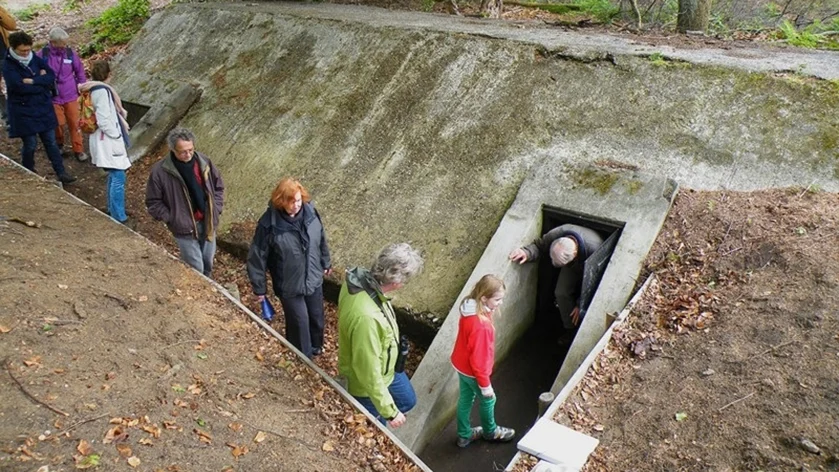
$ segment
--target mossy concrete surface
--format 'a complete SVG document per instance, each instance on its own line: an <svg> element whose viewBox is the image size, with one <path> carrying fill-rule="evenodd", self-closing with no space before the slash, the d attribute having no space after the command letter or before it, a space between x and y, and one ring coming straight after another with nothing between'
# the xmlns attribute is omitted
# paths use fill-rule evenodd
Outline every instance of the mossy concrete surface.
<svg viewBox="0 0 839 472"><path fill-rule="evenodd" d="M211 156L224 174L228 193L221 233L235 223L254 221L265 209L272 187L284 176L297 176L308 187L323 218L337 269L366 264L383 244L408 240L425 251L426 272L397 295L396 304L415 312L446 316L531 167L575 166L598 161L637 168L656 176L670 176L688 187L745 189L814 183L826 190L836 190L839 93L833 85L799 77L780 77L717 65L658 66L636 51L620 55L609 51L610 43L578 36L578 46L565 46L555 30L525 30L492 22L346 6L261 3L257 4L179 4L152 17L115 66L115 85L125 100L152 106L167 102L185 83L202 89L202 96L181 122L197 134L197 149Z"/></svg>

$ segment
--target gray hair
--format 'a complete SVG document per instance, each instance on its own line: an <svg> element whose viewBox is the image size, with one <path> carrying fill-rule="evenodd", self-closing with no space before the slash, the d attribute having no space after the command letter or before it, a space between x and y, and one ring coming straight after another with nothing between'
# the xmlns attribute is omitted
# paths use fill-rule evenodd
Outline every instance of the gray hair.
<svg viewBox="0 0 839 472"><path fill-rule="evenodd" d="M59 27L53 27L49 32L49 41L65 41L69 39L68 33L63 29Z"/></svg>
<svg viewBox="0 0 839 472"><path fill-rule="evenodd" d="M372 275L381 285L396 284L404 284L411 278L419 274L423 267L424 262L421 254L407 243L396 243L387 246L381 250L375 259L371 268Z"/></svg>
<svg viewBox="0 0 839 472"><path fill-rule="evenodd" d="M553 265L557 267L561 267L566 265L573 261L577 254L578 249L576 241L569 237L562 237L553 242L550 247L550 255Z"/></svg>
<svg viewBox="0 0 839 472"><path fill-rule="evenodd" d="M173 128L168 134L167 139L167 143L170 150L174 150L176 145L178 141L186 141L195 144L195 137L193 133L188 129L184 128Z"/></svg>

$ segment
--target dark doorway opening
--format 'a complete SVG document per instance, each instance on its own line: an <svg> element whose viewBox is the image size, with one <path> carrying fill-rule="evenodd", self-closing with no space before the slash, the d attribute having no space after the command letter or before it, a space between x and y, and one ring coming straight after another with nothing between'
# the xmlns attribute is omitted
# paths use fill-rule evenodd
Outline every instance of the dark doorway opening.
<svg viewBox="0 0 839 472"><path fill-rule="evenodd" d="M560 226L568 224L579 226L593 230L602 238L603 244L588 257L583 265L583 279L577 297L582 320L594 296L622 231L624 223L602 219L557 208L546 206L543 209L543 223L541 236ZM549 254L542 254L539 259L536 312L534 324L552 333L557 340L561 339L569 346L576 333L576 329L565 330L555 298L555 290L560 273L559 269L553 266Z"/></svg>
<svg viewBox="0 0 839 472"><path fill-rule="evenodd" d="M150 109L150 107L143 105L130 102L126 101L122 101L122 104L128 114L126 121L132 129Z"/></svg>
<svg viewBox="0 0 839 472"><path fill-rule="evenodd" d="M516 438L509 443L497 444L478 440L462 450L456 446L456 419L452 419L419 455L434 472L486 471L491 472L503 470L517 452L517 443L536 421L538 412L538 396L551 388L567 353L569 345L560 345L557 341L562 325L554 300L554 291L559 271L551 265L550 257L541 257L538 268L536 315L533 323L503 361L495 367L492 382L497 397L495 416L497 424L516 429ZM583 308L587 308L598 286L619 237L624 224L575 213L552 207L543 207L543 225L541 235L563 224L574 224L594 229L603 239L602 250L594 251L587 260L582 290ZM473 426L480 425L477 404L472 409L471 422ZM516 312L506 312L504 316L516 316Z"/></svg>

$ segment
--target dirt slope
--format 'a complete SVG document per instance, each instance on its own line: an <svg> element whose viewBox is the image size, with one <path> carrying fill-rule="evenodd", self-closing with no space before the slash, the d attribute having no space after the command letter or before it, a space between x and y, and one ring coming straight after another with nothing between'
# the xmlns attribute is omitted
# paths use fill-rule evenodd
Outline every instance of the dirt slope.
<svg viewBox="0 0 839 472"><path fill-rule="evenodd" d="M128 460L141 462L137 470L271 470L308 471L412 469L384 436L358 415L316 376L275 340L269 338L195 272L174 261L163 250L41 180L28 176L0 159L0 357L3 369L0 393L0 471L71 470L98 457L99 470L131 470ZM25 226L29 220L39 227Z"/></svg>

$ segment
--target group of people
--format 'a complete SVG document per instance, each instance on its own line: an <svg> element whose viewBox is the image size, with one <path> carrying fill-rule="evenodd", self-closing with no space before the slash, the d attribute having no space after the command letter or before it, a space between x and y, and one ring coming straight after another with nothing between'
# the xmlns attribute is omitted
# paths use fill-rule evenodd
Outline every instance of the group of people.
<svg viewBox="0 0 839 472"><path fill-rule="evenodd" d="M416 405L416 394L404 370L405 349L401 349L400 332L390 296L421 272L424 262L420 252L405 242L384 247L369 266L348 269L338 300L338 369L347 390L378 420L396 429L407 421L405 414ZM321 354L324 347L323 279L332 273L332 260L323 223L307 189L297 179L283 178L274 188L266 209L258 221L247 258L247 272L254 293L261 302L268 295L268 276L284 311L286 339L310 359ZM208 157L195 149L195 135L185 128L176 128L168 134L169 154L152 167L147 185L146 205L151 216L167 225L178 243L183 261L210 277L216 245L216 230L224 203L224 185L220 172ZM494 416L496 396L490 379L494 363L495 331L492 318L497 317L507 289L502 279L490 273L482 277L459 305L460 317L451 362L458 375L460 391L457 409L457 445L464 448L475 440L510 441L515 437L514 429L497 425ZM555 300L565 327L574 330L581 320L579 297L585 260L603 243L599 233L588 228L567 224L553 229L532 244L512 251L508 259L519 264L536 261L547 252L553 266L559 269ZM469 415L478 398L481 425L472 428Z"/></svg>
<svg viewBox="0 0 839 472"><path fill-rule="evenodd" d="M39 137L61 183L72 183L75 179L64 168L60 148L68 135L76 159L86 161L79 124L79 95L89 92L96 117L96 129L88 138L93 164L108 170L107 192L109 214L119 222L127 221L124 202L125 170L130 166L127 115L117 93L108 84L111 69L105 60L92 63L89 82L78 56L66 45L67 33L57 27L50 31L49 45L35 55L31 36L21 31L5 35L5 29L15 29L14 20L0 8L0 31L7 49L2 70L9 95L3 108L10 135L23 140L22 160L25 167L34 171L34 151ZM338 302L338 368L349 393L382 422L396 428L406 422L405 414L416 405L416 395L404 370L404 349L390 295L422 271L422 255L407 243L389 244L377 255L369 268L357 267L347 271ZM286 319L285 338L310 359L324 352L323 282L332 272L332 261L323 223L307 189L297 180L285 177L277 184L255 230L247 261L247 272L255 295L261 300L267 296L267 278L270 273L274 294L279 298ZM186 128L175 128L166 136L169 153L152 167L146 186L145 204L151 217L165 223L178 244L181 259L204 275L211 276L216 248L216 234L224 204L225 187L220 171L207 156L197 151L195 135ZM514 430L494 423L495 392L490 379L494 363L495 329L493 323L507 291L503 280L491 273L481 278L461 303L457 336L450 359L459 377L460 394L457 409L457 445L464 448L479 438L491 441L509 441L516 435ZM536 261L547 251L554 267L561 268L554 296L565 328L573 329L580 323L579 295L584 262L603 242L593 229L563 224L530 245L510 252L509 260L520 263ZM469 414L477 397L482 425L472 428Z"/></svg>
<svg viewBox="0 0 839 472"><path fill-rule="evenodd" d="M24 31L8 32L17 28L14 18L4 10L0 8L0 31L2 38L0 56L4 90L3 94L2 115L9 138L20 138L22 142L21 158L22 166L35 173L34 156L39 138L58 179L64 185L77 181L65 168L63 157L72 155L79 161L88 161L88 156L84 151L81 118L80 95L88 94L95 120L95 129L90 133L88 142L93 164L107 171L106 191L109 215L120 222L127 223L124 199L125 171L130 165L127 150L129 146L127 114L117 93L108 83L111 75L108 61L96 61L92 62L89 81L78 54L68 44L69 35L59 27L49 30L49 43L38 52L33 51L33 38ZM70 150L62 151L66 140L70 142Z"/></svg>

